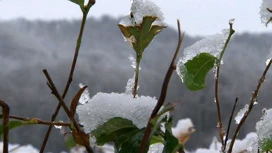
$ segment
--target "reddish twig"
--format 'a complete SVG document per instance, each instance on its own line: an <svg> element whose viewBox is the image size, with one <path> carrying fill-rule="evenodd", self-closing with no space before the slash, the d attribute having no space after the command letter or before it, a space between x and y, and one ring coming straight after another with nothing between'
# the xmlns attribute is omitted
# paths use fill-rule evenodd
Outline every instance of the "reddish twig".
<svg viewBox="0 0 272 153"><path fill-rule="evenodd" d="M258 96L258 93L261 87L261 86L265 79L267 73L271 65L272 61L272 60L270 60L265 69L261 77L258 82L256 89L253 91L249 106L248 110L244 113L244 115L238 125L236 129L231 142L229 148L228 153L231 153L232 151L233 146L237 136L240 130L240 129L246 120L247 118L254 106L254 104Z"/></svg>
<svg viewBox="0 0 272 153"><path fill-rule="evenodd" d="M178 36L179 36L178 40L178 44L174 55L171 63L169 67L166 75L161 89L161 93L158 101L154 109L153 110L146 128L138 153L144 153L144 151L148 142L152 130L152 126L150 122L156 115L159 111L160 109L163 105L165 101L168 87L169 82L173 72L174 71L176 66L175 67L175 62L176 58L181 46L184 35L181 31L180 24L179 20L177 21L178 27Z"/></svg>
<svg viewBox="0 0 272 153"><path fill-rule="evenodd" d="M9 107L4 101L0 100L0 105L2 108L3 117L3 121L2 121L4 126L3 129L3 153L8 153L8 147L9 143L8 145L9 129L9 111L10 113Z"/></svg>

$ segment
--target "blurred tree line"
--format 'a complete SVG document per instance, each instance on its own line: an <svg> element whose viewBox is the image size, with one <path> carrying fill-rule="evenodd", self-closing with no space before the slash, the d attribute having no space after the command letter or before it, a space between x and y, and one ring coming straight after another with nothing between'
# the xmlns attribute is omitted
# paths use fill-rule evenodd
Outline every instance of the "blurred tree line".
<svg viewBox="0 0 272 153"><path fill-rule="evenodd" d="M45 68L49 71L60 91L62 91L68 74L75 46L76 38L79 28L80 20L68 21L64 20L54 21L29 21L21 19L10 21L0 21L0 97L10 105L12 115L40 118L44 120L50 120L51 116L57 105L57 101L51 94L41 70ZM133 70L130 65L129 56L135 53L124 40L117 26L119 19L115 19L105 15L101 19L89 18L87 22L79 58L70 92L65 100L69 102L78 89L78 84L82 83L89 86L90 97L99 92L124 92L127 80L133 76ZM265 59L271 45L272 34L251 34L247 33L239 34L238 30L225 53L220 80L220 96L224 123L226 127L235 98L239 98L237 109L242 108L244 104L249 102L250 97L265 66ZM190 117L194 123L197 132L192 135L186 147L190 150L199 147L209 146L213 136L217 136L217 122L216 107L214 101L214 80L212 72L207 80L207 88L193 93L184 87L177 75L173 75L168 91L167 102L182 101L173 113L175 120ZM177 43L177 34L173 28L169 27L159 34L145 52L141 65L142 70L139 81L139 94L158 97L163 79L165 75ZM10 143L30 144L39 149L46 131L46 127L41 125L20 128L11 131ZM241 138L246 133L255 130L255 123L261 116L261 111L264 106L271 107L271 93L266 91L272 91L272 81L270 72L260 93L257 106L254 110L240 133ZM60 130L54 129L48 143L47 151L58 152L66 149ZM190 31L187 31L185 37L181 52L184 48L202 38L201 36L190 36ZM60 113L57 120L67 120L64 113Z"/></svg>

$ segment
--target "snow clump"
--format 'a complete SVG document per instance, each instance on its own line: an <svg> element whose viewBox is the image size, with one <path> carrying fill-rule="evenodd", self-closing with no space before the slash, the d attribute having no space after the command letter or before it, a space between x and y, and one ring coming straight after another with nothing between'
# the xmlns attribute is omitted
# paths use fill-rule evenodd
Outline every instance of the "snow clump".
<svg viewBox="0 0 272 153"><path fill-rule="evenodd" d="M128 119L132 121L138 128L142 128L146 126L152 111L158 101L154 98L147 96L137 96L135 99L131 94L121 93L103 93L99 92L88 101L88 102L83 105L79 105L77 108L77 113L79 116L80 125L81 123L84 127L84 132L88 133L93 130L98 126L104 123L110 119L116 117L120 117Z"/></svg>
<svg viewBox="0 0 272 153"><path fill-rule="evenodd" d="M183 119L179 120L176 126L177 127L172 128L172 132L175 137L179 139L179 141L181 144L185 144L188 140L191 134L195 132L194 126L191 120L192 119L187 118L185 119Z"/></svg>
<svg viewBox="0 0 272 153"><path fill-rule="evenodd" d="M256 128L256 132L258 136L259 140L259 143L263 143L261 142L264 141L268 139L269 140L271 140L272 136L272 108L268 109L264 109L263 112L263 116L262 116L260 121L257 122L255 128Z"/></svg>
<svg viewBox="0 0 272 153"><path fill-rule="evenodd" d="M272 13L271 13L266 9L268 8L272 10L272 1L270 0L263 0L261 5L259 15L260 13L261 22L266 24L270 19L271 17L272 19Z"/></svg>
<svg viewBox="0 0 272 153"><path fill-rule="evenodd" d="M156 21L152 24L154 25L165 26L165 24L163 21L164 19L163 14L159 7L156 4L149 0L134 0L132 1L131 10L131 15L129 15L125 17L118 23L124 26L132 26L139 25L142 23L143 19L143 17L148 16L157 17Z"/></svg>

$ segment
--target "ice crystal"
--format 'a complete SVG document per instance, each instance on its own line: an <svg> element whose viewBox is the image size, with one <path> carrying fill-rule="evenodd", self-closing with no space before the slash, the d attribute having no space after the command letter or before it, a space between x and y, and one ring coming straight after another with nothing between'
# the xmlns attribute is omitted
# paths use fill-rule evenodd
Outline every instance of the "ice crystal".
<svg viewBox="0 0 272 153"><path fill-rule="evenodd" d="M246 104L243 109L240 110L237 114L235 118L236 124L239 124L241 120L244 116L244 115L248 110L249 106L250 105Z"/></svg>
<svg viewBox="0 0 272 153"><path fill-rule="evenodd" d="M229 24L233 24L235 20L234 18L233 18L229 20Z"/></svg>
<svg viewBox="0 0 272 153"><path fill-rule="evenodd" d="M156 104L157 100L148 96L138 96L134 99L133 96L123 93L98 93L87 102L83 105L79 105L77 108L77 113L79 116L80 123L84 126L84 132L88 133L93 130L98 126L102 124L112 118L116 117L120 117L128 119L132 121L138 128L142 128L146 126L152 111Z"/></svg>
<svg viewBox="0 0 272 153"><path fill-rule="evenodd" d="M133 93L133 89L135 84L135 73L134 76L128 80L125 93L131 95ZM139 89L139 85L138 84L137 91Z"/></svg>
<svg viewBox="0 0 272 153"><path fill-rule="evenodd" d="M89 98L90 100L89 93L89 92L87 88L83 91L83 92L79 100L80 105L81 104L86 104L84 103L88 102ZM83 85L81 82L79 85L80 88L82 88L86 85Z"/></svg>
<svg viewBox="0 0 272 153"><path fill-rule="evenodd" d="M261 5L259 15L260 13L261 22L263 23L267 23L272 16L272 12L271 14L267 9L269 9L267 8L272 9L272 1L270 0L263 0Z"/></svg>
<svg viewBox="0 0 272 153"><path fill-rule="evenodd" d="M132 68L135 69L136 69L136 63L137 65L135 58L131 55L130 54L129 59L131 63ZM139 67L139 70L141 70L141 67Z"/></svg>
<svg viewBox="0 0 272 153"><path fill-rule="evenodd" d="M208 53L216 57L217 58L219 58L220 54L223 49L224 45L225 44L229 34L229 29L224 29L221 34L217 34L213 35L201 40L186 48L185 49L182 55L179 59L177 63L177 73L183 81L183 75L187 70L184 64L188 61L191 60L199 54L202 53Z"/></svg>

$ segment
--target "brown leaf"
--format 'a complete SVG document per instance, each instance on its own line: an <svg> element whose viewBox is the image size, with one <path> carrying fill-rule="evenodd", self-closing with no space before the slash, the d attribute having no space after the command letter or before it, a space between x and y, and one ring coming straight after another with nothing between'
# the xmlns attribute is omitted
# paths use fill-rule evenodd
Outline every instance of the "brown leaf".
<svg viewBox="0 0 272 153"><path fill-rule="evenodd" d="M84 86L84 87L80 89L74 97L71 103L70 107L70 111L71 115L70 113L70 118L73 118L76 111L76 108L78 104L80 98L82 94L87 87L88 86Z"/></svg>
<svg viewBox="0 0 272 153"><path fill-rule="evenodd" d="M89 134L87 134L82 131L74 131L76 130L72 131L72 134L75 142L80 145L85 146L89 146L90 142L89 141Z"/></svg>

